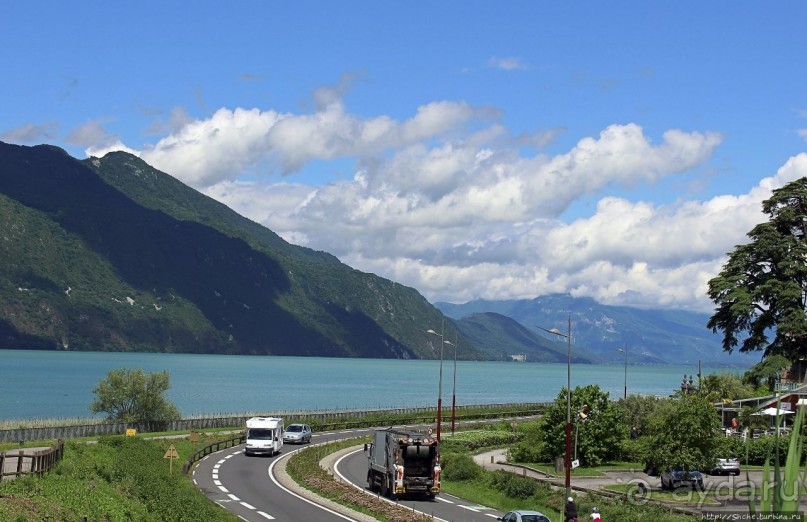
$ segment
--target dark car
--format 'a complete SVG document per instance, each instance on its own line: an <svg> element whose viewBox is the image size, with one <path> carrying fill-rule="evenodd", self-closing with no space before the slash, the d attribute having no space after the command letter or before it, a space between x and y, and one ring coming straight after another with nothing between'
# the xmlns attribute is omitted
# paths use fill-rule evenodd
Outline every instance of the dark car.
<svg viewBox="0 0 807 522"><path fill-rule="evenodd" d="M311 443L312 431L310 426L306 424L290 424L286 429L283 436L284 443L298 443L296 444Z"/></svg>
<svg viewBox="0 0 807 522"><path fill-rule="evenodd" d="M700 490L704 490L704 484L703 477L700 471L691 470L675 469L661 473L661 485L663 489L675 490L683 487L687 487L693 489Z"/></svg>
<svg viewBox="0 0 807 522"><path fill-rule="evenodd" d="M541 512L524 510L518 510L516 511L511 511L507 513L502 517L497 518L498 521L507 522L551 522L549 518Z"/></svg>

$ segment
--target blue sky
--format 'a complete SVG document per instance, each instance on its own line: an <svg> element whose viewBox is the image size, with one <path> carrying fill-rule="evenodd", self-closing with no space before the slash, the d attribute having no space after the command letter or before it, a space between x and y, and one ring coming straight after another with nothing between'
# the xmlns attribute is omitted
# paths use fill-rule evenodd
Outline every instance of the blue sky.
<svg viewBox="0 0 807 522"><path fill-rule="evenodd" d="M807 5L802 2L343 2L83 2L79 3L9 1L0 6L0 51L2 58L0 141L25 145L56 143L78 158L124 149L298 244L333 253L348 264L416 288L432 301L527 298L553 292L568 292L610 304L710 311L705 285L752 226L763 219L759 205L773 189L807 174L807 30Z"/></svg>

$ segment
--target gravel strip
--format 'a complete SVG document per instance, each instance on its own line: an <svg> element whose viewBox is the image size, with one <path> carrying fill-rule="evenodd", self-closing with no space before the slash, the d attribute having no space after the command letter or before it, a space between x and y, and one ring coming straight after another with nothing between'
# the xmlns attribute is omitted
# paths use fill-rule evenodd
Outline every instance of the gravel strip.
<svg viewBox="0 0 807 522"><path fill-rule="evenodd" d="M311 491L303 487L292 479L286 471L286 465L289 458L283 458L275 464L275 473L278 480L282 485L297 494L309 500L350 518L358 522L373 522L379 520L366 514L358 512L343 505L322 497ZM355 450L362 446L354 446L329 455L320 461L320 466L333 476L333 465L339 458L345 454Z"/></svg>

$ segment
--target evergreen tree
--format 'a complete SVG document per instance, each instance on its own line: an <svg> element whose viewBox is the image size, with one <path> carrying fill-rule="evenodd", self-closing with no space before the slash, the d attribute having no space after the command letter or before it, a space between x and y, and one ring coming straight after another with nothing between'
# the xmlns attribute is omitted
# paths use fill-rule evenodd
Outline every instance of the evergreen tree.
<svg viewBox="0 0 807 522"><path fill-rule="evenodd" d="M730 352L738 346L741 352L762 351L764 356L779 355L794 361L807 356L807 317L805 313L807 302L807 177L789 183L774 191L771 197L763 203L763 210L769 217L768 221L755 226L748 234L751 241L747 244L736 246L719 275L709 281L709 296L717 306L707 325L715 332L723 331L723 348Z"/></svg>

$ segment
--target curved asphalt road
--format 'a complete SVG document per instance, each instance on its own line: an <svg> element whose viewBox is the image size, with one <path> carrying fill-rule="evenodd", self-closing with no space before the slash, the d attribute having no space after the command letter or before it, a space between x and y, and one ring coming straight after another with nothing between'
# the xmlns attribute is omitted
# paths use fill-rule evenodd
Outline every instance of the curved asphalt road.
<svg viewBox="0 0 807 522"><path fill-rule="evenodd" d="M487 507L473 504L463 499L441 492L433 501L421 498L400 498L397 503L408 508L413 509L431 516L438 520L471 522L482 521L495 521L497 517L503 516L503 513ZM367 459L362 450L358 449L346 455L335 464L335 471L343 478L358 488L372 495L377 495L366 488L367 465Z"/></svg>
<svg viewBox="0 0 807 522"><path fill-rule="evenodd" d="M352 519L319 506L309 501L281 485L274 476L272 468L279 459L286 457L298 448L291 445L284 445L279 456L272 457L245 457L242 444L207 456L196 464L193 471L193 482L206 496L232 513L249 522L255 522L268 520L342 522ZM323 442L359 436L372 431L371 429L321 433L314 433L314 442Z"/></svg>
<svg viewBox="0 0 807 522"><path fill-rule="evenodd" d="M279 483L273 474L275 462L286 457L299 448L284 444L280 455L273 457L245 457L242 444L207 456L194 466L193 475L194 484L212 500L247 522L264 522L268 520L342 522L353 519L307 500ZM477 506L456 497L441 493L432 501L417 499L401 499L397 503L447 521L460 520L469 522L494 520L503 513L481 506ZM357 450L341 459L334 466L337 472L356 487L373 495L366 487L367 460L362 451ZM313 442L320 443L362 436L371 434L376 428L315 433ZM402 429L421 430L428 428L421 425L398 427Z"/></svg>

